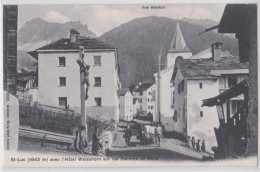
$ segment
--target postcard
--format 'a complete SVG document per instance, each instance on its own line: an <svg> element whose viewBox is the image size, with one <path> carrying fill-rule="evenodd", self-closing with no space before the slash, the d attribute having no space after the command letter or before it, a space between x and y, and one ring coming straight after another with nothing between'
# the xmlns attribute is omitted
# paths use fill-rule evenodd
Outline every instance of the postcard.
<svg viewBox="0 0 260 172"><path fill-rule="evenodd" d="M61 4L13 4L3 3L3 106L4 136L3 140L4 148L4 167L210 167L258 167L258 84L257 69L258 65L257 48L257 3L248 4L216 3L194 3L122 4Z"/></svg>

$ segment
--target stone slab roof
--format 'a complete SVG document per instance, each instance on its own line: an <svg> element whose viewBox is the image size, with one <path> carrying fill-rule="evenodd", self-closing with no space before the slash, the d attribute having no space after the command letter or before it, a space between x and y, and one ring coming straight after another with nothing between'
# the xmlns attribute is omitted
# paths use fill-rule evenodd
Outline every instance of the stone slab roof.
<svg viewBox="0 0 260 172"><path fill-rule="evenodd" d="M222 57L220 61L213 61L212 58L208 59L189 59L177 58L176 60L176 64L173 73L172 77L171 82L173 82L177 73L177 69L179 68L184 78L190 79L194 79L198 78L205 79L216 78L216 76L212 75L211 72L213 70L223 70L244 69L248 69L249 67L249 63L242 63L240 62L238 57L230 56L228 57Z"/></svg>

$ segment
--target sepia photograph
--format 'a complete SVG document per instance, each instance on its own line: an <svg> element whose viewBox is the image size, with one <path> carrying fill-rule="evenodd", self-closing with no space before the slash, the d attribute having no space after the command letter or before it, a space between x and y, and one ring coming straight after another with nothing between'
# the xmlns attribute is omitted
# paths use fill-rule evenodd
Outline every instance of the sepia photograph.
<svg viewBox="0 0 260 172"><path fill-rule="evenodd" d="M258 167L258 106L257 3L177 3L171 2L159 4L61 4L10 4L6 1L2 3L3 59L3 123L4 167L179 167L216 167Z"/></svg>

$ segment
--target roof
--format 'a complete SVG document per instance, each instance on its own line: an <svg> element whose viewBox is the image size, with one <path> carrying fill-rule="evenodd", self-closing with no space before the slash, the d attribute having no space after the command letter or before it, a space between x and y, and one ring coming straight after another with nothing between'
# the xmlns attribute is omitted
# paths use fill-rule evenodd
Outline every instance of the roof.
<svg viewBox="0 0 260 172"><path fill-rule="evenodd" d="M130 90L128 88L124 88L119 90L119 94L120 96L124 96L127 92L128 91Z"/></svg>
<svg viewBox="0 0 260 172"><path fill-rule="evenodd" d="M202 106L209 106L209 107L222 104L234 97L238 96L239 95L247 92L248 90L248 80L244 80L239 83L235 85L229 89L225 91L217 96L207 99L202 100L203 103Z"/></svg>
<svg viewBox="0 0 260 172"><path fill-rule="evenodd" d="M218 31L220 33L236 33L236 38L238 38L239 46L239 52L240 60L241 62L245 62L249 60L251 48L248 47L250 47L249 42L247 38L251 35L255 36L256 34L257 36L257 4L228 4L226 6L221 19ZM255 40L250 41L252 42L257 42L255 37ZM257 53L256 51L255 49L255 53ZM256 44L255 47L257 46Z"/></svg>
<svg viewBox="0 0 260 172"><path fill-rule="evenodd" d="M175 77L177 73L178 68L179 68L184 78L191 79L210 79L217 78L216 76L212 75L211 71L214 70L223 70L244 69L248 69L249 67L248 61L247 63L242 63L240 62L238 57L230 56L228 57L222 57L220 61L213 61L212 58L206 59L184 59L180 57L176 59L175 65L172 77L171 82L174 82Z"/></svg>
<svg viewBox="0 0 260 172"><path fill-rule="evenodd" d="M139 102L139 99L137 98L133 98L133 104L136 104L134 103Z"/></svg>
<svg viewBox="0 0 260 172"><path fill-rule="evenodd" d="M141 85L137 84L130 86L130 90L133 91L145 91L153 85L155 83L141 83Z"/></svg>
<svg viewBox="0 0 260 172"><path fill-rule="evenodd" d="M43 50L78 50L79 48L79 46L84 46L84 49L117 49L105 43L104 42L94 38L82 37L78 37L78 40L75 42L70 42L70 38L63 38L56 41L52 43L46 45L33 51L32 51L28 53L34 57L34 58L38 59L38 51Z"/></svg>
<svg viewBox="0 0 260 172"><path fill-rule="evenodd" d="M189 59L200 59L202 58L207 59L211 58L212 54L212 48L210 48L212 47L208 48L193 55L194 56L189 57ZM221 49L221 57L230 56L231 56L230 52L226 51L222 51Z"/></svg>
<svg viewBox="0 0 260 172"><path fill-rule="evenodd" d="M248 4L228 4L226 6L221 19L219 26L218 32L221 33L237 33L240 29L242 32L243 28L243 27L247 27L246 23L248 19L247 20L248 8Z"/></svg>
<svg viewBox="0 0 260 172"><path fill-rule="evenodd" d="M181 31L179 26L179 22L178 21L176 28L173 38L170 45L169 52L190 52L190 50L186 44L185 40L184 39Z"/></svg>

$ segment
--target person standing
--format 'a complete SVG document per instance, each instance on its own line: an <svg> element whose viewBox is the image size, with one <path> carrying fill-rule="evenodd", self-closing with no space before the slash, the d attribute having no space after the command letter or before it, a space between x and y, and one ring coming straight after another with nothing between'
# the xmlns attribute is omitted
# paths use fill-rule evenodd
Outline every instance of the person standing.
<svg viewBox="0 0 260 172"><path fill-rule="evenodd" d="M92 153L95 155L99 154L98 153L99 140L98 133L99 129L97 128L95 128L93 133L92 142Z"/></svg>
<svg viewBox="0 0 260 172"><path fill-rule="evenodd" d="M85 131L86 127L85 126L81 126L77 129L76 133L76 137L74 145L76 150L76 151L81 152L79 153L85 152L85 148L87 148L88 144L87 145L87 140L82 139L85 138L86 138L85 135Z"/></svg>
<svg viewBox="0 0 260 172"><path fill-rule="evenodd" d="M198 141L196 143L196 151L199 152L200 152L200 139L198 139Z"/></svg>
<svg viewBox="0 0 260 172"><path fill-rule="evenodd" d="M155 138L156 142L157 147L160 147L160 143L162 135L162 129L159 123L158 122L155 129L155 133L156 139Z"/></svg>
<svg viewBox="0 0 260 172"><path fill-rule="evenodd" d="M140 145L145 146L146 134L145 128L142 124L141 127L139 131L138 138L140 141Z"/></svg>
<svg viewBox="0 0 260 172"><path fill-rule="evenodd" d="M190 148L190 136L187 136L186 143L186 147Z"/></svg>
<svg viewBox="0 0 260 172"><path fill-rule="evenodd" d="M192 145L192 147L195 151L195 138L193 136L191 141Z"/></svg>
<svg viewBox="0 0 260 172"><path fill-rule="evenodd" d="M202 152L206 152L205 145L205 140L202 141L201 150Z"/></svg>
<svg viewBox="0 0 260 172"><path fill-rule="evenodd" d="M126 147L129 148L130 146L130 140L132 136L132 132L129 124L128 123L127 128L125 131L125 135L124 133L125 137Z"/></svg>

